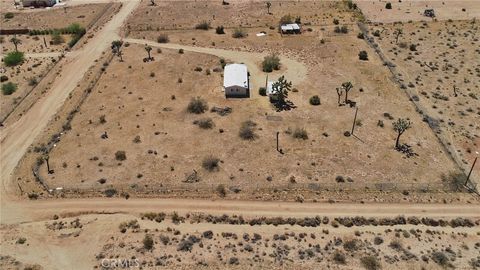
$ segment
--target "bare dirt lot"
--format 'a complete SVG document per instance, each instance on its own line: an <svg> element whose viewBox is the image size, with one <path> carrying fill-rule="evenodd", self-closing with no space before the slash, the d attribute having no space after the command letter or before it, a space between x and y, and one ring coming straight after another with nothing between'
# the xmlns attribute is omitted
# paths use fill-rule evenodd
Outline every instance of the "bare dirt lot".
<svg viewBox="0 0 480 270"><path fill-rule="evenodd" d="M73 23L77 23L86 28L88 27L90 23L98 17L103 11L103 9L109 5L108 3L101 3L97 4L91 4L62 8L47 9L21 10L12 12L14 17L10 19L5 18L6 11L2 10L0 14L1 25L1 29L56 29L65 27Z"/></svg>
<svg viewBox="0 0 480 270"><path fill-rule="evenodd" d="M404 197L399 191L442 190L446 188L441 177L455 171L455 166L408 99L389 78L389 74L363 40L357 38L357 27L351 24L349 34L336 34L332 26L312 29L312 34L284 37L272 31L255 47L253 38L235 39L228 35L216 36L215 43L221 47L260 52L274 51L301 61L308 69L307 77L297 83L289 98L297 107L289 111L277 112L265 97L260 96L254 88L250 99L225 99L221 89L222 82L221 73L212 71L220 68L220 59L209 55L163 49L161 53L153 49L154 62L143 64L142 59L147 55L142 45L132 45L124 49L124 62L114 61L106 68L106 72L79 111L66 132L49 155L54 174L47 174L45 166L41 166L41 175L51 188L60 187L70 190L118 192L117 194L139 194L178 191L194 196L207 196L223 185L230 196L246 198L295 198L298 194L279 191L301 189L310 190L313 195L309 199L326 199L317 193L321 190L358 190L357 199L374 200L397 200ZM350 80L355 87L349 94L349 100L354 100L360 109L354 137L345 137L344 132L351 129L355 109L339 105L335 88ZM401 140L413 148L414 155L410 158L394 149L395 133L392 129L392 121L400 117L409 119L414 123ZM186 109L191 99L198 96L204 98L210 107L232 107L232 114L223 116L210 112L200 115L188 113ZM188 39L203 45L214 36L214 30L186 30L181 33L174 31L168 32L169 38L191 44ZM253 121L257 138L252 141L240 139L239 134L242 123L248 120ZM366 198L360 194L365 190L395 189L401 197L385 196ZM208 157L219 158L218 168L209 171L202 165ZM210 129L202 129L193 122L210 118L215 126ZM315 94L321 97L321 106L311 106L307 100ZM308 139L295 139L292 134L302 128L306 130ZM280 145L285 155L279 154L275 149L275 134L280 131ZM371 55L368 61L360 61L357 54L364 49ZM116 151L125 151L126 160L116 160ZM196 174L198 182L184 183L192 174ZM264 74L254 74L254 80L263 81ZM349 17L342 12L337 17ZM106 131L108 138L101 139ZM30 164L24 167L30 172Z"/></svg>
<svg viewBox="0 0 480 270"><path fill-rule="evenodd" d="M431 21L432 19L423 15L426 9L434 9L435 15L437 20L445 21L446 20L467 20L480 17L480 2L473 0L464 1L462 0L444 1L430 0L409 0L397 1L375 0L366 1L362 0L355 0L355 2L369 21L386 23L416 21ZM391 9L386 9L386 3L391 3L392 7Z"/></svg>

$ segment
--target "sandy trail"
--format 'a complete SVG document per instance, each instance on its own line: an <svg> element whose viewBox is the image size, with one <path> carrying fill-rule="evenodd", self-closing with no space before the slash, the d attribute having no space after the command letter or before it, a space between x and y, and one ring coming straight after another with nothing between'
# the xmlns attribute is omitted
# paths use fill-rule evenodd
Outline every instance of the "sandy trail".
<svg viewBox="0 0 480 270"><path fill-rule="evenodd" d="M235 62L246 64L251 77L251 90L255 90L264 85L266 74L260 68L261 62L267 53L246 52L212 48L198 47L185 45L166 43L159 43L147 40L127 38L123 40L126 42L138 44L147 45L154 47L164 48L177 50L182 49L186 51L209 54ZM276 80L279 76L283 75L295 85L298 84L304 80L307 74L307 69L304 64L295 60L279 55L283 67L289 67L285 70L282 70L273 74L269 74L269 80Z"/></svg>

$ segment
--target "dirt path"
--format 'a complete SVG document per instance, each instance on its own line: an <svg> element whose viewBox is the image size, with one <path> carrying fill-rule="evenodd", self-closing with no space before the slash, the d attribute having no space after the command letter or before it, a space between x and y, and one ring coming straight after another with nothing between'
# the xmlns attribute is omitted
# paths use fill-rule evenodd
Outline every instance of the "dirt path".
<svg viewBox="0 0 480 270"><path fill-rule="evenodd" d="M46 52L44 53L26 53L25 56L27 58L41 58L58 57L60 56L64 53L60 52ZM0 54L0 58L2 58L6 55Z"/></svg>
<svg viewBox="0 0 480 270"><path fill-rule="evenodd" d="M165 48L177 50L182 49L186 51L208 54L223 58L235 62L246 64L251 75L251 90L255 91L261 86L265 84L266 73L263 72L260 68L260 63L267 54L267 53L246 52L229 50L212 48L198 47L177 44L165 43L159 43L152 41L140 39L135 39L129 38L123 40L126 42L147 45L154 47ZM269 80L276 80L279 76L283 75L295 85L298 84L304 80L307 74L307 69L304 64L295 60L279 55L283 67L287 67L287 69L279 71L269 75Z"/></svg>

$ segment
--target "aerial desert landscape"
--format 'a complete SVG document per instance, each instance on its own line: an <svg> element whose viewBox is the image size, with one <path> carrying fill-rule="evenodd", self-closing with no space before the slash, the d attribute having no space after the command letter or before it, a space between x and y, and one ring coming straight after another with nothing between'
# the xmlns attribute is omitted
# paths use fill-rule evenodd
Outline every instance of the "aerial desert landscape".
<svg viewBox="0 0 480 270"><path fill-rule="evenodd" d="M0 269L445 269L480 269L480 111L480 1L401 0L289 1L228 0L202 1L120 0L0 1L1 80L0 121Z"/></svg>

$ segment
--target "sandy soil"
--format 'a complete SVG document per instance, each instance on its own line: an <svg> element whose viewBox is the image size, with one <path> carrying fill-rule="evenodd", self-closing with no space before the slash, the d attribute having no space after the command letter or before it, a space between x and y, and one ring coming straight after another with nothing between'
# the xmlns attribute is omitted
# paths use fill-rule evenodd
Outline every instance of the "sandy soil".
<svg viewBox="0 0 480 270"><path fill-rule="evenodd" d="M425 9L434 9L437 20L443 21L448 20L468 20L480 17L480 2L473 0L466 1L462 0L447 1L427 0L406 0L400 1L372 0L368 1L364 0L355 0L355 2L366 16L369 21L385 23L416 21L431 21L432 19L423 15ZM392 9L389 10L384 8L387 2L392 3Z"/></svg>
<svg viewBox="0 0 480 270"><path fill-rule="evenodd" d="M458 161L468 172L476 155L476 151L480 151L480 86L476 82L480 76L479 68L480 58L478 49L480 45L476 33L480 24L467 21L457 21L453 22L412 23L372 27L372 31L381 30L382 34L378 41L384 51L392 62L396 64L405 85L414 95L425 111L424 113L433 119L438 127L438 131L456 151L452 153ZM472 177L479 182L480 167L476 167ZM403 29L403 33L396 42L395 29ZM411 44L418 45L415 52L411 50Z"/></svg>

